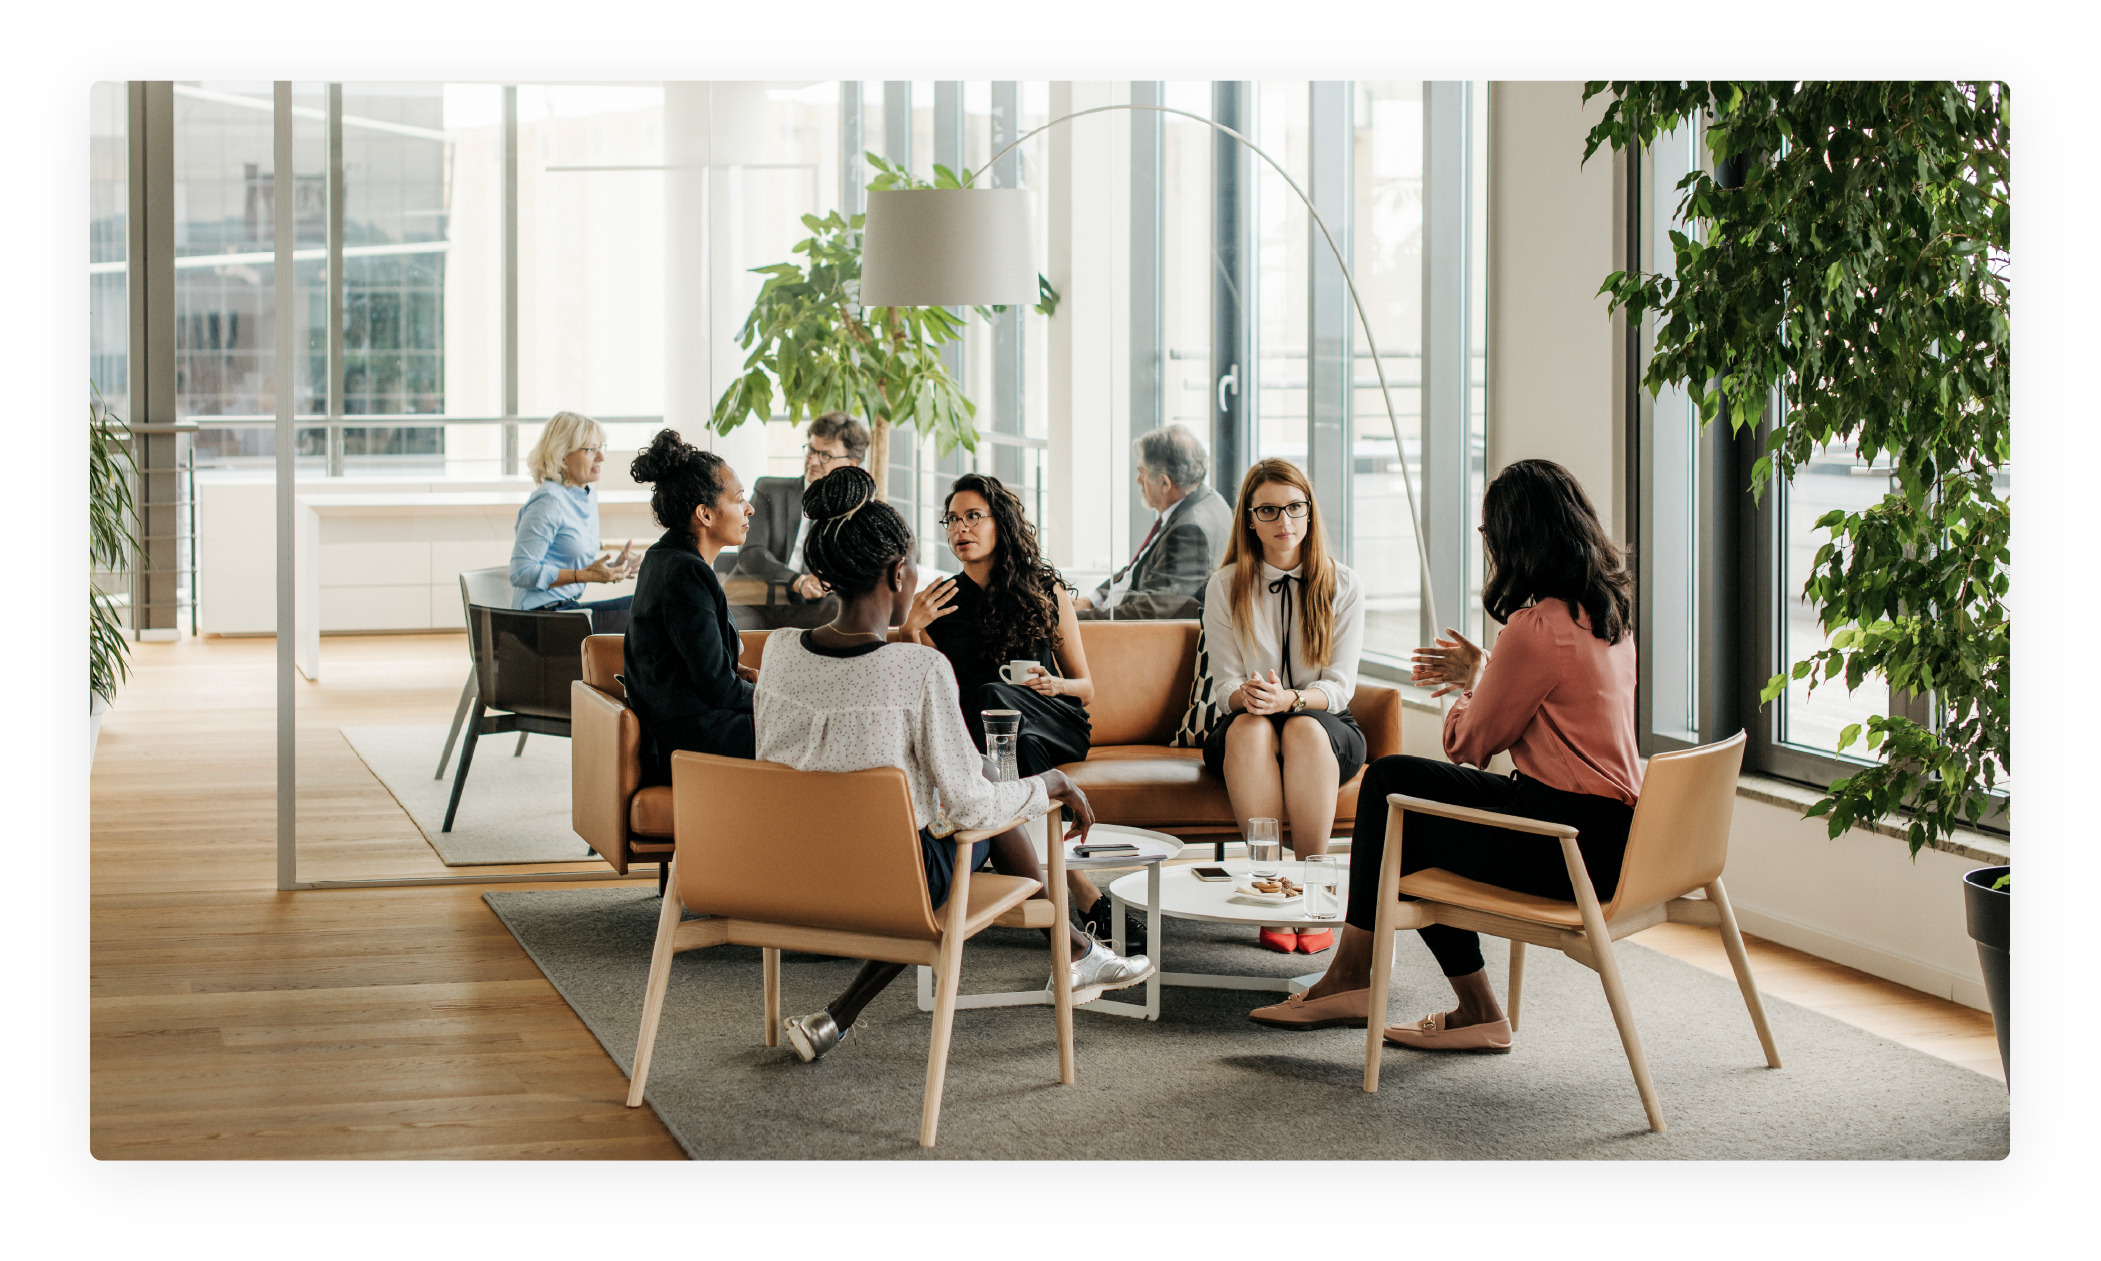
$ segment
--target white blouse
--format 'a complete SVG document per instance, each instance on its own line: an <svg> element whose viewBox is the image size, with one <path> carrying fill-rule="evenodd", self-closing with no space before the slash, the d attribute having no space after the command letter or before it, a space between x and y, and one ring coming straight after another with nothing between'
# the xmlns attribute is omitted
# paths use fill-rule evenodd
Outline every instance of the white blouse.
<svg viewBox="0 0 2101 1261"><path fill-rule="evenodd" d="M1274 669L1282 686L1324 692L1330 712L1344 713L1353 697L1363 634L1364 614L1361 587L1352 569L1337 561L1330 662L1317 670L1306 663L1303 645L1303 565L1288 572L1295 581L1273 594L1269 587L1288 573L1259 561L1260 575L1252 598L1252 625L1240 628L1233 626L1230 593L1233 568L1219 568L1209 580L1202 616L1214 698L1222 706L1229 695L1249 679ZM1289 672L1280 642L1283 631L1285 593L1292 599Z"/></svg>
<svg viewBox="0 0 2101 1261"><path fill-rule="evenodd" d="M757 758L812 772L849 772L884 766L899 766L907 776L917 827L926 828L946 805L948 818L960 829L982 828L1046 813L1051 805L1041 776L998 784L984 778L982 759L965 727L952 667L939 651L915 644L893 643L861 655L842 658L814 654L801 644L802 629L782 628L768 638L754 695Z"/></svg>

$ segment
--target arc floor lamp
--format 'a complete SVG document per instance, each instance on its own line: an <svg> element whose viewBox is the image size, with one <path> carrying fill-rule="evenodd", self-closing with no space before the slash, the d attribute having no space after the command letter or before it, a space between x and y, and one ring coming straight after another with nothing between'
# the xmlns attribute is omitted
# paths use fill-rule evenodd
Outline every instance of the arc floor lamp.
<svg viewBox="0 0 2101 1261"><path fill-rule="evenodd" d="M869 191L863 237L861 293L863 306L914 306L1031 305L1039 299L1032 246L1032 194L1026 189L972 189L975 173L958 189ZM1349 265L1309 197L1276 160L1238 131L1198 114L1166 106L1134 103L1101 106L1070 113L1030 130L994 154L978 173L991 168L1006 154L1043 131L1092 114L1117 111L1150 111L1192 119L1236 140L1273 168L1300 200L1337 261L1371 355L1395 444L1415 537L1421 592L1433 632L1441 629L1427 555L1423 520L1404 456L1398 422L1376 343Z"/></svg>

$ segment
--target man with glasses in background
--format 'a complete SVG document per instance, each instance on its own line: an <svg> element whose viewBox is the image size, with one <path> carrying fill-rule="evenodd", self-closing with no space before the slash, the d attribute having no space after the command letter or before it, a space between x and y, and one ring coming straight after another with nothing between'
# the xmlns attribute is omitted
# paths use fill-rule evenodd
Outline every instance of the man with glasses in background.
<svg viewBox="0 0 2101 1261"><path fill-rule="evenodd" d="M802 477L759 477L749 497L754 509L745 542L736 554L731 575L768 583L766 603L733 605L732 613L741 629L812 628L829 623L837 611L837 602L818 579L804 571L803 552L808 523L802 512L803 489L841 467L862 465L870 442L867 427L845 413L834 411L815 417L808 429Z"/></svg>
<svg viewBox="0 0 2101 1261"><path fill-rule="evenodd" d="M1185 425L1172 424L1146 432L1133 446L1136 481L1147 503L1158 515L1130 561L1090 594L1074 600L1080 619L1161 619L1198 617L1207 581L1219 566L1231 533L1232 506L1206 485L1207 456L1201 441Z"/></svg>

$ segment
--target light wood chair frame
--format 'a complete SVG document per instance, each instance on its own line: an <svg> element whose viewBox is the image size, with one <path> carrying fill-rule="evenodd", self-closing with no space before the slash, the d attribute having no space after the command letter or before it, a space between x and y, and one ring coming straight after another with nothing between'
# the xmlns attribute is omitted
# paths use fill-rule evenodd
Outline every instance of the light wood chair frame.
<svg viewBox="0 0 2101 1261"><path fill-rule="evenodd" d="M1733 908L1718 876L1702 886L1705 898L1681 896L1643 906L1620 907L1607 919L1589 879L1574 827L1390 793L1386 840L1379 877L1363 1087L1367 1094L1378 1091L1396 932L1441 924L1504 938L1510 942L1506 1013L1514 1033L1518 1026L1526 944L1553 948L1598 973L1652 1132L1663 1133L1667 1129L1611 943L1667 921L1718 929L1769 1068L1783 1066L1752 973ZM1447 902L1399 900L1405 811L1554 838L1560 845L1582 924L1581 930ZM1742 742L1741 733L1723 745Z"/></svg>
<svg viewBox="0 0 2101 1261"><path fill-rule="evenodd" d="M1007 896L992 916L972 915L968 866L971 847L1024 822L1017 819L996 828L958 831L949 838L956 847L954 875L941 918L941 935L935 942L717 916L682 922L683 904L674 853L653 949L627 1107L641 1106L675 953L725 944L754 945L762 948L763 1042L769 1048L781 1044L780 952L786 950L934 967L939 981L926 1069L919 1146L935 1146L965 940L988 926L1046 928L1068 920L1063 845L1049 845L1046 899L1031 896L1043 883ZM1076 1082L1071 971L1054 942L1051 969L1060 1084ZM1060 836L1061 808L1054 804L1045 822L1051 836Z"/></svg>

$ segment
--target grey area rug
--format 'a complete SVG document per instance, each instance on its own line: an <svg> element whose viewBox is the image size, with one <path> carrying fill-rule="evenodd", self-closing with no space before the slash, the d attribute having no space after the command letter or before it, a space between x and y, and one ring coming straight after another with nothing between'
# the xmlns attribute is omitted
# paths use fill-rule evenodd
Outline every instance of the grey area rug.
<svg viewBox="0 0 2101 1261"><path fill-rule="evenodd" d="M1165 987L1160 1022L1076 1012L1077 1084L1057 1085L1053 1017L1048 1006L958 1011L937 1148L915 1146L931 1015L917 1011L910 970L870 1005L843 1046L813 1066L763 1044L760 951L729 945L677 955L646 1098L688 1154L696 1159L1267 1159L1286 1152L1327 1159L1991 1160L2010 1150L2006 1089L1981 1075L1769 996L1765 1000L1785 1067L1769 1071L1733 981L1624 942L1617 949L1669 1130L1650 1133L1596 975L1554 952L1529 951L1522 1027L1511 1055L1442 1055L1387 1048L1379 1092L1361 1092L1363 1031L1279 1032L1249 1023L1244 1014L1274 994ZM484 898L623 1069L630 1072L659 902L646 888L489 893ZM1308 958L1261 951L1244 928L1168 920L1167 969L1286 976L1309 970ZM990 928L965 949L964 993L1041 987L1049 951L1040 933ZM790 954L783 956L783 1013L812 1012L836 995L857 969L856 962ZM1449 990L1419 941L1404 942L1390 1009L1395 1022L1449 1006ZM1506 947L1485 939L1491 976L1505 976Z"/></svg>
<svg viewBox="0 0 2101 1261"><path fill-rule="evenodd" d="M347 726L340 729L344 738L410 817L445 864L457 866L577 861L596 856L571 826L570 740L546 735L531 735L521 756L513 758L516 734L485 736L478 743L452 833L440 832L459 756L457 748L442 780L432 778L447 732L447 725Z"/></svg>

